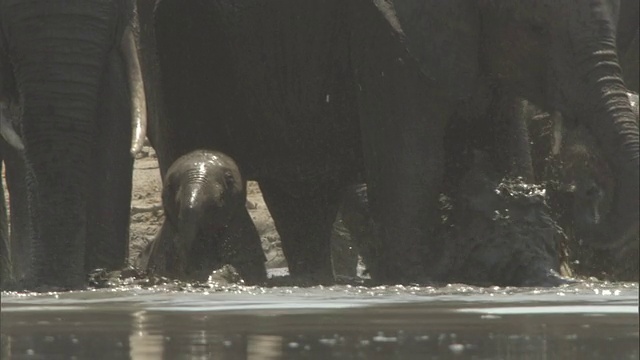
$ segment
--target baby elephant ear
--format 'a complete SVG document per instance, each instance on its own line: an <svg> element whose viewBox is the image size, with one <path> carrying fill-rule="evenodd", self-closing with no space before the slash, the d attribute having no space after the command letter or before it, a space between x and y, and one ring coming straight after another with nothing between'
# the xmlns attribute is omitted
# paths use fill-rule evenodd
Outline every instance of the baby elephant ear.
<svg viewBox="0 0 640 360"><path fill-rule="evenodd" d="M237 191L241 191L243 187L243 183L241 179L235 175L233 171L229 170L225 170L224 173L224 179L225 187L228 189L233 189Z"/></svg>

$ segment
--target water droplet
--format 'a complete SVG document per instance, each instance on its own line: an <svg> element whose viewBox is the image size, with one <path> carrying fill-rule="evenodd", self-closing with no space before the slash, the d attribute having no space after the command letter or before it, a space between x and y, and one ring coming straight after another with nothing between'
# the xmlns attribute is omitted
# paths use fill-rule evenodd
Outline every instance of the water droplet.
<svg viewBox="0 0 640 360"><path fill-rule="evenodd" d="M459 355L463 353L465 348L464 345L455 343L457 344L450 344L449 347L450 351L455 354L458 355Z"/></svg>
<svg viewBox="0 0 640 360"><path fill-rule="evenodd" d="M332 339L322 338L324 339L319 339L319 343L323 345L331 346L335 346L337 342L337 340L336 339Z"/></svg>

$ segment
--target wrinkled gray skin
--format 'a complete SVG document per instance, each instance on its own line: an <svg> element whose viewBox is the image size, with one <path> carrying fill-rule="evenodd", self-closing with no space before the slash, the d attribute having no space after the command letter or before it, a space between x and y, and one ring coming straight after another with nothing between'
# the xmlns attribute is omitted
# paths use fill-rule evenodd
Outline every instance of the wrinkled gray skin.
<svg viewBox="0 0 640 360"><path fill-rule="evenodd" d="M444 244L433 235L439 219L438 198L443 180L446 127L462 108L471 113L483 112L495 97L494 88L528 99L546 111L559 111L567 116L581 119L596 138L616 176L616 192L612 209L586 241L618 243L638 230L638 131L624 87L615 51L618 2L602 0L588 2L541 0L531 2L379 0L259 3L249 2L202 1L188 5L176 0L162 0L156 10L154 28L162 85L160 95L166 104L151 129L163 173L174 160L196 147L211 146L234 157L246 178L258 180L277 227L292 274L309 276L319 282L333 281L329 247L330 227L338 207L340 190L357 178L361 154L364 159L372 216L376 224L376 253L384 254L376 280L391 283L419 281L432 278Z"/></svg>
<svg viewBox="0 0 640 360"><path fill-rule="evenodd" d="M47 0L27 2L16 0L0 0L0 72L5 75L0 88L1 100L19 109L18 132L24 144L29 233L23 252L14 256L14 267L20 261L13 278L17 288L42 288L75 289L85 287L88 270L100 267L112 269L123 267L127 256L132 170L132 158L129 152L131 139L131 123L130 96L121 44L124 30L132 18L131 2L123 0L74 2L58 0Z"/></svg>
<svg viewBox="0 0 640 360"><path fill-rule="evenodd" d="M622 0L617 29L617 43L618 53L626 87L633 92L637 93L640 91L638 83L639 79L640 43L639 45L640 31L640 2L633 0Z"/></svg>
<svg viewBox="0 0 640 360"><path fill-rule="evenodd" d="M181 157L170 166L164 179L162 197L165 214L165 220L160 231L156 237L141 254L137 262L140 267L162 275L188 280L206 280L210 273L225 264L233 264L247 284L263 283L266 279L265 258L257 231L245 206L246 196L246 183L242 178L239 170L233 159L220 152L201 150L196 150Z"/></svg>

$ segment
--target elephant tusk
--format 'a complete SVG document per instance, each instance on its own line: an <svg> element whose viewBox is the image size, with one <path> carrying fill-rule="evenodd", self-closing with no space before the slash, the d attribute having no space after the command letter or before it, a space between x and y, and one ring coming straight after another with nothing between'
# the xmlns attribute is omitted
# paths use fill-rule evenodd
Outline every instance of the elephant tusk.
<svg viewBox="0 0 640 360"><path fill-rule="evenodd" d="M0 134L9 145L16 149L20 151L24 150L24 145L21 138L15 130L9 116L7 115L8 109L8 105L0 101Z"/></svg>
<svg viewBox="0 0 640 360"><path fill-rule="evenodd" d="M146 136L147 120L147 116L146 99L141 69L134 34L131 26L127 26L123 35L122 48L127 66L130 94L131 94L132 138L130 152L134 158L141 150Z"/></svg>

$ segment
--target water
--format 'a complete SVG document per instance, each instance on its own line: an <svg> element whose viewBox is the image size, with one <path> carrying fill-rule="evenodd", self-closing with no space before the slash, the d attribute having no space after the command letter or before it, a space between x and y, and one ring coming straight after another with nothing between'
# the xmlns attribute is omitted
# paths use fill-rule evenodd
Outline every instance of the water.
<svg viewBox="0 0 640 360"><path fill-rule="evenodd" d="M348 286L302 288L289 287L277 288L218 286L176 289L165 286L143 289L135 286L68 293L31 294L3 293L1 319L2 359L349 359L639 359L638 283L584 282L550 289L514 288L479 288L453 284L442 288L396 286L371 288Z"/></svg>

